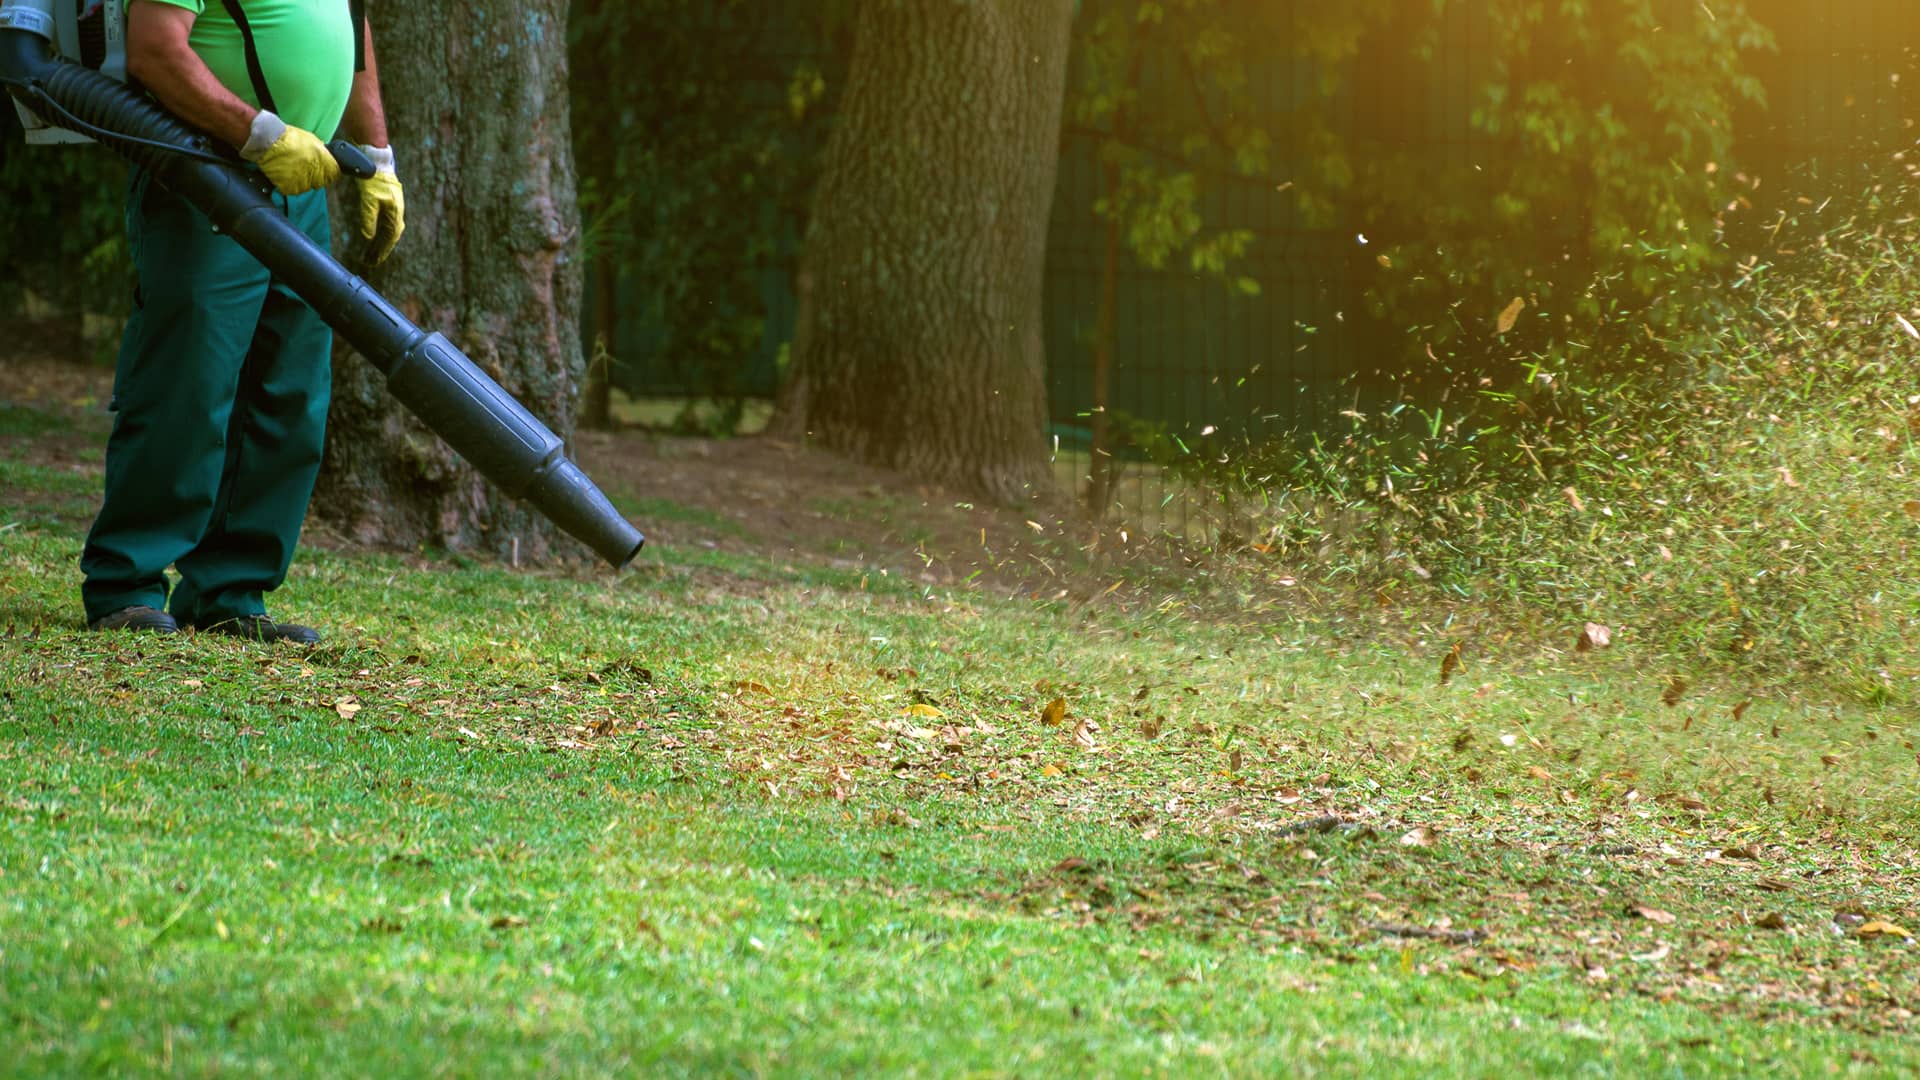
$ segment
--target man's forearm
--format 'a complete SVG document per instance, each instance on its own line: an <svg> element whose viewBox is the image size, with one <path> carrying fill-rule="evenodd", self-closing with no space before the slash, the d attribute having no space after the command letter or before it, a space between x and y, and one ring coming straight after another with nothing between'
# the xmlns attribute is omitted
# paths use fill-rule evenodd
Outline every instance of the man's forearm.
<svg viewBox="0 0 1920 1080"><path fill-rule="evenodd" d="M363 46L364 69L355 73L350 96L342 122L343 133L353 141L366 146L383 147L389 145L371 29L369 25L364 30Z"/></svg>
<svg viewBox="0 0 1920 1080"><path fill-rule="evenodd" d="M191 28L192 18L180 19L185 10L165 5L141 2L132 4L128 14L128 71L166 108L192 125L238 148L248 141L252 119L258 111L226 88L187 43L187 33Z"/></svg>

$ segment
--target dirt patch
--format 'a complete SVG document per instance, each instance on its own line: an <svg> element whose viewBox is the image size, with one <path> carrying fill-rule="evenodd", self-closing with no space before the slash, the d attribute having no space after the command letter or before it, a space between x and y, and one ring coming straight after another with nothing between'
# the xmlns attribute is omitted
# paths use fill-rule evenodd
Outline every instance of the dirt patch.
<svg viewBox="0 0 1920 1080"><path fill-rule="evenodd" d="M924 583L930 587L971 587L1066 602L1141 599L1159 589L1189 584L1183 557L1115 529L1100 529L1080 515L1063 492L1043 492L1024 508L998 508L823 452L762 436L721 440L666 436L632 430L578 433L576 456L657 547L696 547L769 560L777 565L822 567ZM0 403L18 421L0 429L0 454L29 466L65 471L99 469L101 444L110 428L111 370L71 361L69 336L57 328L8 326L9 344L0 355ZM321 523L310 523L307 542L324 547L346 546Z"/></svg>
<svg viewBox="0 0 1920 1080"><path fill-rule="evenodd" d="M974 585L1043 598L1088 598L1114 583L1105 574L1136 566L1139 550L1081 520L1062 496L1051 491L1023 508L999 508L800 445L763 436L718 440L665 437L635 432L583 432L577 440L581 463L610 490L626 494L624 509L659 543L737 552L784 563L806 563L945 586Z"/></svg>

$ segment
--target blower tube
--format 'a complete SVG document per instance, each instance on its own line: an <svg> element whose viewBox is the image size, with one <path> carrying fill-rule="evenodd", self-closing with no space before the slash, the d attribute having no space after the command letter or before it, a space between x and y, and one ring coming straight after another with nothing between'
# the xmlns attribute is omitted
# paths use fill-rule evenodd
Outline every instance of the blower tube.
<svg viewBox="0 0 1920 1080"><path fill-rule="evenodd" d="M195 206L296 293L385 376L388 391L507 495L522 499L617 568L633 560L645 539L565 453L562 441L441 334L425 332L292 225L249 171L214 155L212 141L118 81L52 53L50 20L30 6L0 4L0 84L50 123L78 128L154 175L166 188Z"/></svg>

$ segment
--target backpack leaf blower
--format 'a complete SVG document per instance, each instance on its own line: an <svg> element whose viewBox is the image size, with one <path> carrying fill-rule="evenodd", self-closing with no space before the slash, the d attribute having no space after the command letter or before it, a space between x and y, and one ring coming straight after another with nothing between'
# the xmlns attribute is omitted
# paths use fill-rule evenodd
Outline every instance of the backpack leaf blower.
<svg viewBox="0 0 1920 1080"><path fill-rule="evenodd" d="M645 539L565 453L562 441L440 333L424 331L292 225L274 205L264 179L216 150L215 143L110 75L122 51L120 0L0 0L0 84L17 100L32 142L67 140L69 132L93 138L152 174L165 187L200 210L297 294L384 375L388 391L502 491L528 503L618 569L636 557ZM338 144L335 155L348 159L350 144ZM350 173L365 163L342 160ZM101 20L90 33L87 20Z"/></svg>

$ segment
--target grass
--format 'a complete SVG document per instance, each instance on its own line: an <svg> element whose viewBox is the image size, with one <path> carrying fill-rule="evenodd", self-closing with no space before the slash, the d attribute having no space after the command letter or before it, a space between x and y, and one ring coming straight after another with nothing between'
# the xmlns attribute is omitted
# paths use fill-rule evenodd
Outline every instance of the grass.
<svg viewBox="0 0 1920 1080"><path fill-rule="evenodd" d="M1257 619L1197 620L1186 606L1011 599L796 558L778 566L704 547L654 552L621 578L359 554L304 552L277 610L329 627L319 650L90 635L76 628L74 563L84 522L44 510L73 500L66 475L14 461L1 503L0 686L0 1073L497 1073L1336 1074L1901 1075L1915 1071L1920 949L1895 928L1920 928L1920 766L1910 714L1845 695L1619 648L1580 656L1524 625L1439 674L1457 636L1409 603L1390 635L1319 608L1266 607Z"/></svg>

